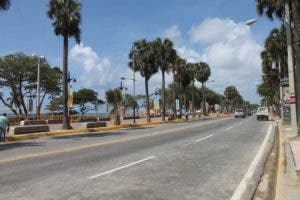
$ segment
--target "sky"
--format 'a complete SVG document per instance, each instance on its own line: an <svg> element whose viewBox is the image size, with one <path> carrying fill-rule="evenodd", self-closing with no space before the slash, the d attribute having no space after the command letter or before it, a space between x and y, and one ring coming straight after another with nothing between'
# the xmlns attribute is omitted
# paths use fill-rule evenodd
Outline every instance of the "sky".
<svg viewBox="0 0 300 200"><path fill-rule="evenodd" d="M269 21L264 18L257 16L255 8L255 0L150 0L80 0L82 5L81 44L77 45L74 40L70 38L69 55L69 68L72 77L76 78L77 82L72 84L73 89L77 90L84 87L91 88L98 92L99 98L104 99L104 94L107 89L120 87L121 77L132 78L132 72L128 67L128 53L134 41L141 39L151 40L159 37L164 38L168 37L173 41L178 54L190 62L196 62L203 61L209 64L212 73L208 87L219 93L223 93L224 89L230 85L235 85L245 99L253 103L258 103L260 99L256 92L256 85L261 81L260 53L263 48L264 40L273 27L277 27L278 23ZM61 67L63 48L62 37L54 34L50 19L46 15L49 0L12 0L12 5L8 11L0 12L0 23L1 27L0 38L0 56L18 52L23 52L29 55L36 54L44 56L51 65ZM150 78L150 92L161 86L161 72ZM137 74L137 94L144 94L144 79ZM250 27L245 24L246 21L253 18L260 19ZM132 94L132 82L126 80L124 84ZM172 76L167 74L167 83L171 83Z"/></svg>

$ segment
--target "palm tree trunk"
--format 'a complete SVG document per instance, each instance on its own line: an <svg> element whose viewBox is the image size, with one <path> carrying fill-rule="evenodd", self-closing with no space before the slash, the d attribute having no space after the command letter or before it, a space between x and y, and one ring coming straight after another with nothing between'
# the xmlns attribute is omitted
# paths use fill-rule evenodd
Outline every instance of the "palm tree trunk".
<svg viewBox="0 0 300 200"><path fill-rule="evenodd" d="M202 81L202 101L203 115L206 116L206 102L204 101L206 101L204 88L204 84Z"/></svg>
<svg viewBox="0 0 300 200"><path fill-rule="evenodd" d="M175 120L177 118L177 114L176 103L176 93L175 88L176 90L175 85L175 70L173 70L173 106L174 104L173 108Z"/></svg>
<svg viewBox="0 0 300 200"><path fill-rule="evenodd" d="M68 36L66 35L64 35L63 40L64 44L63 57L63 89L62 93L63 97L63 120L62 129L72 129L72 127L70 125L68 113L68 75Z"/></svg>
<svg viewBox="0 0 300 200"><path fill-rule="evenodd" d="M165 104L165 71L162 70L162 105L163 103L162 108L162 121L165 121L165 115L166 111Z"/></svg>
<svg viewBox="0 0 300 200"><path fill-rule="evenodd" d="M194 115L194 86L195 88L194 83L194 79L192 82L192 112Z"/></svg>
<svg viewBox="0 0 300 200"><path fill-rule="evenodd" d="M145 76L145 84L146 98L146 114L147 122L151 122L150 115L150 108L149 97L148 84L148 80Z"/></svg>
<svg viewBox="0 0 300 200"><path fill-rule="evenodd" d="M292 15L294 23L294 36L293 40L295 51L295 57L294 55L296 67L295 68L295 83L296 103L297 123L298 130L298 134L300 134L300 79L299 81L300 73L300 4L299 0L294 0L292 6Z"/></svg>

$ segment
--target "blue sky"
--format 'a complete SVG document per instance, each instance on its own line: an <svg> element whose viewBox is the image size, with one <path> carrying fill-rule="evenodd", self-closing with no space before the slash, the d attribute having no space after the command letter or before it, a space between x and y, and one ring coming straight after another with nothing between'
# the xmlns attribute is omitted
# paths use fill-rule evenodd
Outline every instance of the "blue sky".
<svg viewBox="0 0 300 200"><path fill-rule="evenodd" d="M198 0L87 0L81 0L82 6L82 45L76 47L73 38L70 43L70 69L72 73L79 81L75 84L74 88L90 87L98 91L102 99L105 90L120 85L120 76L132 76L127 66L127 55L133 41L141 38L152 39L159 37L169 37L173 40L180 55L191 61L206 61L211 66L213 74L211 80L215 81L207 86L220 93L229 84L235 84L245 98L254 102L258 102L260 98L256 95L255 86L259 82L260 66L259 55L264 39L272 28L276 26L276 22L272 22L262 19L249 28L243 23L250 18L258 18L255 9L255 0L212 0L208 1ZM0 35L1 46L0 51L1 56L16 52L23 52L30 55L34 53L44 55L52 65L61 66L62 60L62 38L54 35L51 22L46 15L48 0L12 0L11 8L7 11L0 13L1 30ZM153 90L160 85L160 76L158 73L150 82ZM138 76L138 93L144 93L144 83L142 78ZM127 83L129 89L131 89L131 83Z"/></svg>

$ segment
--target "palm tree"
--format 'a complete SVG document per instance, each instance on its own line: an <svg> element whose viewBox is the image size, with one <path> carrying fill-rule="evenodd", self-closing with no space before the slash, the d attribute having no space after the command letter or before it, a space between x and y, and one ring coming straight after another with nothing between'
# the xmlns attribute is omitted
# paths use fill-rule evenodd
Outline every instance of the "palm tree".
<svg viewBox="0 0 300 200"><path fill-rule="evenodd" d="M202 100L203 106L203 114L206 115L206 108L205 101L206 103L204 88L204 84L209 78L211 74L210 68L208 64L203 62L200 62L196 64L195 78L198 79L196 80L202 83L202 90L203 102Z"/></svg>
<svg viewBox="0 0 300 200"><path fill-rule="evenodd" d="M294 52L294 56L296 65L295 72L295 81L296 103L296 107L298 108L300 105L300 81L296 80L299 79L300 75L300 38L299 40L300 32L300 1L298 0L255 0L257 1L256 8L257 6L257 11L260 16L265 15L272 20L275 16L276 17L282 20L283 16L290 18L289 25L293 24L291 28L295 35L293 45L295 51ZM300 133L300 120L298 120L298 125L299 135ZM298 110L296 112L297 114L297 118L300 118L300 113Z"/></svg>
<svg viewBox="0 0 300 200"><path fill-rule="evenodd" d="M192 83L192 111L194 114L194 90L195 86L194 85L195 81L196 65L195 63L187 63L186 68L190 79Z"/></svg>
<svg viewBox="0 0 300 200"><path fill-rule="evenodd" d="M179 87L180 94L182 91L182 79L184 78L184 74L186 65L186 60L183 59L176 55L174 59L173 60L172 68L173 76L173 99L174 109L175 117L177 116L176 103L176 91L175 86L176 88L176 82L179 83ZM180 111L180 115L182 115L182 97L180 101L180 107L179 105Z"/></svg>
<svg viewBox="0 0 300 200"><path fill-rule="evenodd" d="M257 13L260 15L264 15L265 14L268 18L273 19L275 16L279 18L282 18L284 14L284 5L285 1L279 0L256 0L257 3L256 6Z"/></svg>
<svg viewBox="0 0 300 200"><path fill-rule="evenodd" d="M81 15L80 13L81 9L81 4L74 0L50 0L49 9L47 13L49 18L53 21L52 26L53 24L55 34L63 36L63 49L64 47L63 54L63 94L62 92L63 98L63 122L62 129L71 129L68 114L68 104L67 106L68 98L68 40L70 37L74 37L78 45L80 42L81 29L80 31Z"/></svg>
<svg viewBox="0 0 300 200"><path fill-rule="evenodd" d="M159 66L162 73L162 117L162 121L165 121L166 106L165 95L165 72L168 72L171 68L172 64L174 61L176 55L176 51L173 48L173 42L169 39L168 38L163 40L163 42L161 38L158 38L153 42L155 50L157 54L157 61L156 59L158 66ZM176 110L175 113L176 115Z"/></svg>
<svg viewBox="0 0 300 200"><path fill-rule="evenodd" d="M10 6L11 2L10 4L10 0L0 0L0 10L7 10Z"/></svg>
<svg viewBox="0 0 300 200"><path fill-rule="evenodd" d="M114 124L116 125L120 125L121 122L120 117L121 107L122 99L122 95L121 91L117 88L115 89L111 89L106 91L106 102L112 106L113 106L112 113L115 113Z"/></svg>
<svg viewBox="0 0 300 200"><path fill-rule="evenodd" d="M152 75L158 72L158 68L156 64L156 57L155 46L153 42L148 42L144 39L134 42L133 46L129 54L129 60L130 58L129 66L130 68L140 72L141 76L144 77L145 81L146 102L147 118L147 122L151 122L150 115L150 106L149 95L148 82Z"/></svg>

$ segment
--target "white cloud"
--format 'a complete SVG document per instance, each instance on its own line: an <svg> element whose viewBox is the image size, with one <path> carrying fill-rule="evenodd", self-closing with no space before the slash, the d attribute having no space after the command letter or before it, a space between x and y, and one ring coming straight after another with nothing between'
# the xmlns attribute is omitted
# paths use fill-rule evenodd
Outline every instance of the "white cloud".
<svg viewBox="0 0 300 200"><path fill-rule="evenodd" d="M172 40L172 41L176 41L181 38L181 32L178 26L174 25L172 26L165 31L163 35L165 35L163 36Z"/></svg>
<svg viewBox="0 0 300 200"><path fill-rule="evenodd" d="M249 27L241 23L236 23L230 19L208 18L199 24L192 26L188 32L190 37L188 40L192 42L189 46L187 41L184 46L176 44L176 48L180 56L184 57L191 62L195 62L202 61L206 62L210 65L212 73L210 80L214 80L215 82L208 86L219 92L223 91L224 88L230 85L235 85L246 99L256 102L258 102L259 97L256 93L256 83L260 77L259 75L261 71L260 62L261 64L260 55L262 48L253 38ZM201 48L201 52L196 50L196 48Z"/></svg>
<svg viewBox="0 0 300 200"><path fill-rule="evenodd" d="M212 18L208 18L198 25L194 25L189 32L191 39L192 42L199 42L209 44L218 42L235 40L235 39L243 37L249 37L249 27L241 23L237 24L232 20L228 19Z"/></svg>
<svg viewBox="0 0 300 200"><path fill-rule="evenodd" d="M70 60L75 66L79 74L80 84L81 87L86 87L94 89L99 92L102 97L105 90L119 86L120 77L124 74L128 73L130 69L125 69L119 66L113 66L109 58L105 56L99 56L91 47L80 44L81 45L76 45L71 48L70 53Z"/></svg>

